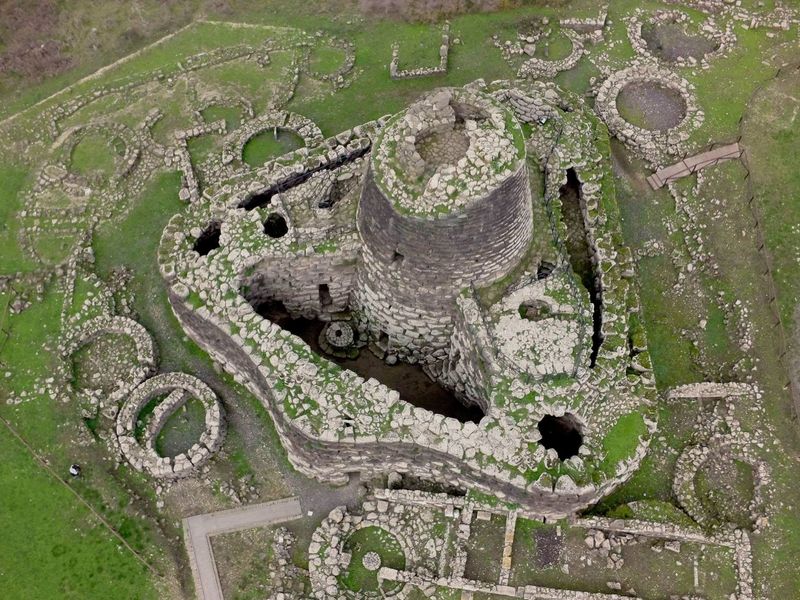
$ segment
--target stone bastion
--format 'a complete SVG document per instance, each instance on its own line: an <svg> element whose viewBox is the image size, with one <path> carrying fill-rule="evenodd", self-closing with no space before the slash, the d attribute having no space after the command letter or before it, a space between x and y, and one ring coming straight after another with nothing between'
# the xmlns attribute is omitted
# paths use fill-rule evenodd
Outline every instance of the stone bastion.
<svg viewBox="0 0 800 600"><path fill-rule="evenodd" d="M345 483L352 472L372 476L397 472L449 486L488 493L541 515L558 518L593 504L632 475L643 458L655 426L655 386L640 317L631 253L622 245L610 166L607 131L580 99L542 82L478 82L464 88L435 90L398 115L366 123L290 153L208 189L166 225L159 249L159 263L174 313L189 336L264 403L293 465L306 475L335 484ZM327 323L321 337L345 333L354 353L374 353L387 362L421 363L427 375L484 414L478 422L457 420L421 407L371 376L362 377L288 329L264 307L277 305L292 317ZM585 261L573 261L574 238L580 238Z"/></svg>

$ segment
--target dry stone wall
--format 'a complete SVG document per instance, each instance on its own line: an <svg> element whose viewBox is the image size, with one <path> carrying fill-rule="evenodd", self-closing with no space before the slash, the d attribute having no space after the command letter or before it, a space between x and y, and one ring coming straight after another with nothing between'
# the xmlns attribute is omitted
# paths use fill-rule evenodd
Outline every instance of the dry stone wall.
<svg viewBox="0 0 800 600"><path fill-rule="evenodd" d="M209 459L221 447L224 436L225 426L220 405L211 389L199 379L184 373L164 373L147 380L133 390L117 416L116 433L120 451L134 469L146 471L154 477L179 478L190 474ZM191 397L201 402L205 410L205 430L198 441L186 452L173 457L159 455L155 449L155 439L171 415ZM144 433L144 445L136 439L137 420L143 407L154 398L167 393L167 398L158 404Z"/></svg>

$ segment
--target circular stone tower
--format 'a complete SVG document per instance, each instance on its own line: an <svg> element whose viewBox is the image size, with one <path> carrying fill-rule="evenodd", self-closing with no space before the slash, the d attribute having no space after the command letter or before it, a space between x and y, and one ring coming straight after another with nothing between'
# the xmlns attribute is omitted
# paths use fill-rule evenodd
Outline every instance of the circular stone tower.
<svg viewBox="0 0 800 600"><path fill-rule="evenodd" d="M353 299L360 326L377 345L407 361L431 363L447 358L457 294L468 286L485 286L507 275L526 253L532 238L532 215L530 187L523 133L513 114L487 94L463 88L447 88L433 91L388 121L374 146L359 205L357 223L363 244Z"/></svg>

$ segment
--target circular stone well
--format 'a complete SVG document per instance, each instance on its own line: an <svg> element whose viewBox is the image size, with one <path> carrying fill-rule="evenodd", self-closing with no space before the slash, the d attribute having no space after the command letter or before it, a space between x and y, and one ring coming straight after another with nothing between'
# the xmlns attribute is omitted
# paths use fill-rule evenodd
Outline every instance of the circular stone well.
<svg viewBox="0 0 800 600"><path fill-rule="evenodd" d="M686 104L682 96L678 91L654 81L641 81L628 84L623 87L616 99L617 107L622 117L633 125L649 130L663 131L675 127L681 123L686 115Z"/></svg>
<svg viewBox="0 0 800 600"><path fill-rule="evenodd" d="M353 344L354 340L354 332L352 327L348 322L337 321L331 323L326 329L325 335L328 343L337 348L346 348Z"/></svg>

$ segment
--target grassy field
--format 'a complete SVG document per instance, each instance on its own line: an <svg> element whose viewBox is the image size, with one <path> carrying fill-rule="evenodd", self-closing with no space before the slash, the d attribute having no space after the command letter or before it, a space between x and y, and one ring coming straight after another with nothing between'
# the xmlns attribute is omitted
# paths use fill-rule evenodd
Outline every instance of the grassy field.
<svg viewBox="0 0 800 600"><path fill-rule="evenodd" d="M0 550L0 583L5 598L66 598L75 599L112 597L146 599L160 597L146 568L108 532L86 508L78 504L69 490L41 467L22 444L12 437L4 425L0 424L0 454L4 458L0 463L0 524L4 532Z"/></svg>
<svg viewBox="0 0 800 600"><path fill-rule="evenodd" d="M765 391L766 424L743 418L745 428L766 430L781 446L768 457L785 503L767 533L755 539L757 580L768 582L770 597L792 597L800 582L789 558L800 552L799 495L795 482L798 443L759 273L761 268L746 203L749 192L743 168L735 163L721 167L701 183L692 178L681 184L696 218L690 221L664 190L652 192L644 181L645 166L614 144L618 197L626 241L638 254L640 294L659 388L708 379L756 380ZM383 20L357 13L355 3L269 1L102 2L79 1L67 8L51 36L64 41L71 67L46 78L0 73L0 120L30 106L98 69L199 17L317 30L355 43L357 75L350 86L334 94L328 85L304 77L287 108L313 119L327 135L397 110L430 87L514 77L514 70L492 44L491 35L513 40L519 22L531 16L587 16L596 12L596 3L580 0L560 9L560 3L523 2L521 8L495 13L452 16L449 73L441 77L392 82L386 74L393 41L399 43L402 68L437 63L441 24ZM736 24L737 47L706 70L679 69L694 86L706 120L690 140L694 147L743 136L755 194L762 208L782 319L790 335L796 330L800 297L800 205L795 201L800 187L796 165L799 134L796 71L772 80L792 33L750 30ZM43 391L26 404L6 405L2 400L33 388L53 371L63 295L51 281L39 301L17 316L8 313L9 295L0 293L0 410L60 473L77 457L86 467L86 476L74 486L138 550L174 580L172 595L191 594L179 541L174 516L155 512L151 482L109 463L104 443L97 438L75 445L87 433L77 408L55 402ZM6 532L0 543L0 586L6 598L147 598L162 594L136 560L5 432L0 433L0 520ZM154 255L164 226L184 206L177 198L181 174L163 169L150 178L122 218L99 224L92 240L98 276L107 280L117 267L129 268L136 315L157 340L161 370L214 373L206 356L184 336L167 303ZM0 275L35 271L41 266L20 247L22 196L48 150L25 143L40 111L54 104L49 100L0 129L14 143L0 151ZM163 68L167 73L186 55L241 43L259 44L276 30L196 23L187 30L59 96L62 101L121 77ZM671 501L671 470L679 450L689 442L692 420L706 408L661 406L661 433L640 473L597 509L603 513L640 499ZM611 4L608 37L556 82L582 95L603 66L622 69L634 55L624 31L624 17L637 7L660 8L660 3L623 0ZM198 83L246 96L260 112L274 96L276 84L288 78L291 55L277 52L267 69L241 62L203 72ZM152 132L157 141L168 143L172 132L192 123L184 101L193 91L179 85L135 100L121 120L134 127L154 103L165 113ZM112 172L119 157L118 148L90 135L72 151L71 167L84 174ZM696 250L685 245L686 230L703 233L705 251L720 268L678 280ZM750 309L753 343L747 361L736 344L737 330L726 309L740 299ZM245 148L245 161L254 165L288 149L289 141L256 136ZM229 465L239 476L251 473L240 431L231 430ZM334 72L343 57L339 49L322 46L311 53L310 66L320 72ZM125 99L91 104L66 122L70 126L116 110ZM220 147L219 136L205 136L189 142L193 160L200 162ZM40 254L59 257L71 238L45 235L36 241ZM214 106L203 113L206 122L224 118L231 129L242 121L240 109ZM536 52L558 58L569 50L559 32ZM286 491L278 473L268 480L276 494ZM4 30L2 51L16 43ZM722 197L727 206L705 210Z"/></svg>

